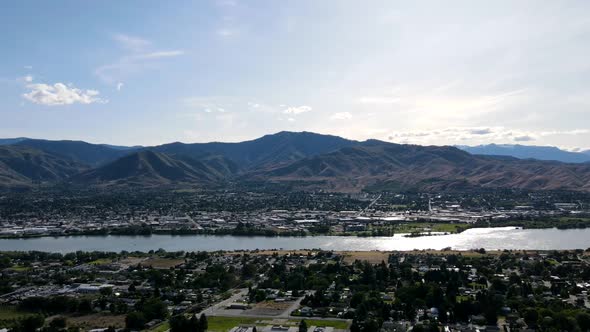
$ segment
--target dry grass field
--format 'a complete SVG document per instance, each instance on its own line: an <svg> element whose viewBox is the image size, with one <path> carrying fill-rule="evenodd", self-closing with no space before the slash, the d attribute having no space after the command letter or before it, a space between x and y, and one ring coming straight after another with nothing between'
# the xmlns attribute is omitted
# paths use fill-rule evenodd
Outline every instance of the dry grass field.
<svg viewBox="0 0 590 332"><path fill-rule="evenodd" d="M125 315L106 315L97 313L93 314L81 316L75 316L67 317L68 325L74 327L78 327L83 330L87 330L95 328L102 328L110 326L117 328L125 328Z"/></svg>
<svg viewBox="0 0 590 332"><path fill-rule="evenodd" d="M178 266L184 263L184 259L176 259L160 258L154 257L141 262L142 267L143 266L150 266L155 269L167 269Z"/></svg>

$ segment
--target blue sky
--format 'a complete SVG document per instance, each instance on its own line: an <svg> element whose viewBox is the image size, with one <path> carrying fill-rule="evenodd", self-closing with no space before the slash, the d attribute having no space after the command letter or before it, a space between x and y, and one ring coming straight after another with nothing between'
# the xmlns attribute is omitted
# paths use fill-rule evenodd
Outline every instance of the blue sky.
<svg viewBox="0 0 590 332"><path fill-rule="evenodd" d="M0 97L0 137L22 136L53 139L79 139L97 143L153 145L168 142L240 141L283 130L324 132L355 139L375 138L395 142L425 144L453 144L512 143L559 146L570 149L590 148L590 14L589 1L410 1L235 1L17 1L0 3Z"/></svg>

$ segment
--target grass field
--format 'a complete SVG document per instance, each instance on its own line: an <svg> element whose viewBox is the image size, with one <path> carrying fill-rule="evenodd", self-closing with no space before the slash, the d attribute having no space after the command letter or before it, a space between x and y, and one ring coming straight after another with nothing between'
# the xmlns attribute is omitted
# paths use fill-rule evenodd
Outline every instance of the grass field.
<svg viewBox="0 0 590 332"><path fill-rule="evenodd" d="M208 331L223 332L229 331L232 328L241 325L255 325L258 327L263 327L268 325L279 324L293 326L297 326L300 321L299 319L295 320L294 319L284 320L279 319L280 323L279 323L271 318L264 319L260 318L242 317L231 317L212 316L208 317ZM349 325L348 321L323 320L305 319L308 326L320 326L333 327L337 329L348 329Z"/></svg>
<svg viewBox="0 0 590 332"><path fill-rule="evenodd" d="M0 320L9 320L22 318L31 315L31 313L19 311L13 306L1 306L0 309Z"/></svg>
<svg viewBox="0 0 590 332"><path fill-rule="evenodd" d="M97 259L88 263L88 264L93 265L99 265L108 264L112 262L112 260L111 259L103 258L101 259Z"/></svg>
<svg viewBox="0 0 590 332"><path fill-rule="evenodd" d="M12 270L18 272L25 272L31 269L31 267L28 267L15 265L9 268Z"/></svg>
<svg viewBox="0 0 590 332"><path fill-rule="evenodd" d="M159 325L158 325L153 328L147 331L154 332L164 332L170 329L170 326L168 321L167 321L163 323Z"/></svg>
<svg viewBox="0 0 590 332"><path fill-rule="evenodd" d="M403 223L398 225L397 225L395 229L396 233L409 233L417 231L423 231L424 229L428 229L433 232L440 232L455 233L459 230L463 230L470 227L466 224L456 223Z"/></svg>
<svg viewBox="0 0 590 332"><path fill-rule="evenodd" d="M241 325L254 325L260 320L256 318L240 317L225 317L211 316L207 317L208 323L208 331L223 332L227 331L236 326Z"/></svg>

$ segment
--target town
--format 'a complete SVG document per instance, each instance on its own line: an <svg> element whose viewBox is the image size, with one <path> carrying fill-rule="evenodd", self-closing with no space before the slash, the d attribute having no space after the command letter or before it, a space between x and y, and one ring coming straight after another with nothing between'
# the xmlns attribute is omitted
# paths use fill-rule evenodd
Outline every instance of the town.
<svg viewBox="0 0 590 332"><path fill-rule="evenodd" d="M39 252L4 252L0 254L0 325L7 331L139 331L335 331L533 331L588 331L590 327L590 251L482 251L343 252L299 250L295 251L183 252L76 252L63 255Z"/></svg>
<svg viewBox="0 0 590 332"><path fill-rule="evenodd" d="M282 195L252 192L240 193L229 192L169 193L156 192L136 193L95 194L46 195L46 193L4 196L0 197L0 237L19 237L81 235L104 235L195 234L293 236L319 235L390 236L403 233L415 236L433 234L456 233L472 227L515 226L530 228L584 228L590 225L590 196L577 193L536 193L532 192L453 194L419 194L369 193L353 194L293 193Z"/></svg>

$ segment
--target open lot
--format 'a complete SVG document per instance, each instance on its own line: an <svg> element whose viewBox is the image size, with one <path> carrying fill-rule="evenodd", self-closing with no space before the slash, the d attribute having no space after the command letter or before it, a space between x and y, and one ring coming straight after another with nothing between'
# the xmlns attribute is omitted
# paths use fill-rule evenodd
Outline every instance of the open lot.
<svg viewBox="0 0 590 332"><path fill-rule="evenodd" d="M71 316L67 317L68 325L70 326L79 327L83 329L101 328L109 326L112 326L116 328L121 328L125 327L125 315L106 315L97 313L95 314L86 315L80 316Z"/></svg>
<svg viewBox="0 0 590 332"><path fill-rule="evenodd" d="M387 263L390 255L388 252L370 251L360 252L356 252L353 251L349 252L342 252L344 263L351 263L357 260L363 261L367 261L372 264L378 264L383 261Z"/></svg>
<svg viewBox="0 0 590 332"><path fill-rule="evenodd" d="M140 265L147 266L151 266L152 268L159 269L168 269L174 267L175 267L184 263L184 259L179 259L157 258L150 258L140 263L142 264Z"/></svg>

